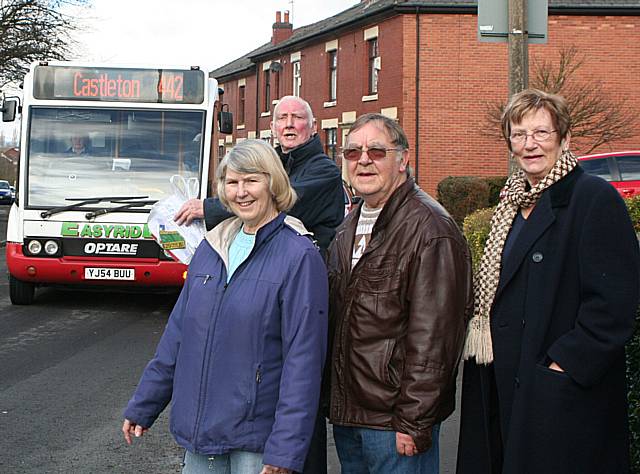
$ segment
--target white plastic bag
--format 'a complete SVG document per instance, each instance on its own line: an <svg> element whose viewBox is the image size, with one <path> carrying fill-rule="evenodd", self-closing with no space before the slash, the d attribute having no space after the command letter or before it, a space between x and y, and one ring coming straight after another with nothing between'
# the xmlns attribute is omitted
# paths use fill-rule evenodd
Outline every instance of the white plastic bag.
<svg viewBox="0 0 640 474"><path fill-rule="evenodd" d="M175 223L174 216L186 201L198 197L199 183L197 178L186 179L178 174L170 177L171 195L158 201L151 209L148 220L148 227L154 238L165 252L174 258L185 264L189 263L196 249L202 240L206 231L205 223L200 219L196 219L189 225L179 225Z"/></svg>

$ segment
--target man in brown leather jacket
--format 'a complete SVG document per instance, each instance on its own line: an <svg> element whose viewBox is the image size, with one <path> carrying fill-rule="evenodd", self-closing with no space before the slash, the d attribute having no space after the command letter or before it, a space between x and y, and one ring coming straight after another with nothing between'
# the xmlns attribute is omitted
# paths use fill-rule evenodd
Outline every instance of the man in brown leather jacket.
<svg viewBox="0 0 640 474"><path fill-rule="evenodd" d="M440 423L454 411L456 375L464 338L466 323L472 308L471 264L466 241L451 217L436 201L420 189L410 175L408 141L404 131L395 121L378 114L367 114L358 118L349 131L343 153L351 183L364 202L343 221L329 250L330 312L332 343L332 365L330 419L343 474L364 473L439 473L438 438Z"/></svg>

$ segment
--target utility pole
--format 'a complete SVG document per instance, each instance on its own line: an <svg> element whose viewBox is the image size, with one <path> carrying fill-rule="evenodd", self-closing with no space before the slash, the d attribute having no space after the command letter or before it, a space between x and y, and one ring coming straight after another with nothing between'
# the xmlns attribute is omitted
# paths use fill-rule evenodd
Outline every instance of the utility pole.
<svg viewBox="0 0 640 474"><path fill-rule="evenodd" d="M509 97L527 88L528 86L528 41L527 0L508 0L508 49L509 83ZM511 157L509 160L509 175L517 169L517 165Z"/></svg>

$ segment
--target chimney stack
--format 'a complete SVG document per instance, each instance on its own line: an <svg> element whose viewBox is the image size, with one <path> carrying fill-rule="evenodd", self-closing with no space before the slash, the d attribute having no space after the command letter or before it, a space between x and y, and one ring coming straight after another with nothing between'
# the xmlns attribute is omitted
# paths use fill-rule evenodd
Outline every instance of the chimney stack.
<svg viewBox="0 0 640 474"><path fill-rule="evenodd" d="M276 22L272 26L272 39L271 41L274 45L286 40L287 39L292 36L293 30L292 24L289 21L289 11L284 11L284 21L282 21L282 16L280 11L276 11Z"/></svg>

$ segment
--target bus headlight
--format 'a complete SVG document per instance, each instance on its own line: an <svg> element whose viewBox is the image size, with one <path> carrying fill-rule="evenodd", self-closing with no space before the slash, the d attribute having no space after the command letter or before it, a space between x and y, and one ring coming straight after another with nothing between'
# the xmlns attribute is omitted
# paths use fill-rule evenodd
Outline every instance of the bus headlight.
<svg viewBox="0 0 640 474"><path fill-rule="evenodd" d="M39 254L42 250L42 244L37 240L32 240L28 243L27 247L30 253L34 255L35 255Z"/></svg>
<svg viewBox="0 0 640 474"><path fill-rule="evenodd" d="M44 249L46 254L51 256L57 254L59 249L59 245L56 241L52 240L49 240L45 242Z"/></svg>

